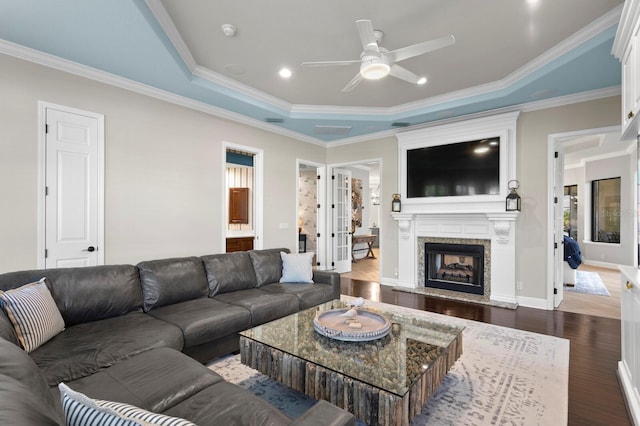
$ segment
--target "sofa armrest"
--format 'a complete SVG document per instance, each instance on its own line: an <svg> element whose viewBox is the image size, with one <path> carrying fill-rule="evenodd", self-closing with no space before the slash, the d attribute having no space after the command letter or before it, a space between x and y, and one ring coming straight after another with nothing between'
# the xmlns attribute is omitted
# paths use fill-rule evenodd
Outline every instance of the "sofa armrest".
<svg viewBox="0 0 640 426"><path fill-rule="evenodd" d="M340 274L332 271L327 271L313 270L313 279L314 283L330 284L333 289L333 295L334 299L339 299L341 294L340 279Z"/></svg>
<svg viewBox="0 0 640 426"><path fill-rule="evenodd" d="M293 426L356 426L356 419L352 414L338 407L333 405L326 401L320 400L302 415L293 421L290 425Z"/></svg>

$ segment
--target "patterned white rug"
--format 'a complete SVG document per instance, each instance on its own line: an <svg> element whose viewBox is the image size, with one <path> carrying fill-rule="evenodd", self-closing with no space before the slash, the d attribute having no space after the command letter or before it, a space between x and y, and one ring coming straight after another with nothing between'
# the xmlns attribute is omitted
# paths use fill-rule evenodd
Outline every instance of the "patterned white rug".
<svg viewBox="0 0 640 426"><path fill-rule="evenodd" d="M569 340L420 311L412 311L420 316L466 326L463 335L463 354L449 372L438 390L423 407L422 413L413 420L412 425L562 425L567 423L569 346ZM315 401L241 364L238 355L225 357L208 366L227 380L251 391L294 418L306 411ZM407 309L386 304L393 309ZM367 306L379 303L367 301Z"/></svg>

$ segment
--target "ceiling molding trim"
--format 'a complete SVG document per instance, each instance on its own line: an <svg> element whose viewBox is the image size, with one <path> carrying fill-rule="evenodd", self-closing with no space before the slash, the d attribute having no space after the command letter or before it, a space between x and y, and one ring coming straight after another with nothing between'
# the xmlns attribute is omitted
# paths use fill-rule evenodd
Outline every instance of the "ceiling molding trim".
<svg viewBox="0 0 640 426"><path fill-rule="evenodd" d="M614 87L596 90L544 100L516 105L455 117L420 124L399 129L393 129L380 132L347 138L326 142L326 146L330 148L394 136L401 131L415 130L434 126L478 118L498 114L518 111L525 112L529 112L562 106L594 100L621 95L621 86Z"/></svg>
<svg viewBox="0 0 640 426"><path fill-rule="evenodd" d="M575 166L572 168L579 167L585 167L587 163L602 160L608 159L625 156L632 154L629 151L628 153L629 147L624 148L624 149L604 154L600 154L596 155L588 156L581 158L578 161L570 163L570 164Z"/></svg>
<svg viewBox="0 0 640 426"><path fill-rule="evenodd" d="M266 103L268 107L284 110L288 113L292 110L292 104L281 99L251 87L231 78L225 76L200 65L197 65L193 71L193 75L215 84L222 86L227 90L235 91L244 96L234 96L240 99L247 96L253 99ZM273 113L281 113L274 110Z"/></svg>
<svg viewBox="0 0 640 426"><path fill-rule="evenodd" d="M277 126L240 114L225 109L201 102L119 76L67 60L4 40L0 39L0 53L1 53L41 65L137 93L188 108L196 110L225 119L247 125L301 141L325 147L327 142L288 129Z"/></svg>
<svg viewBox="0 0 640 426"><path fill-rule="evenodd" d="M467 98L507 89L557 59L570 52L581 44L589 40L618 23L623 5L618 6L512 73L500 80L445 94L391 107L366 107L293 104L204 67L196 63L188 48L160 0L145 0L145 1L172 43L194 75L210 82L238 92L243 95L288 112L290 118L326 118L330 114L381 117L392 117L401 118L402 114L415 113L420 109L432 107L441 103L459 101ZM324 117L308 117L320 114Z"/></svg>
<svg viewBox="0 0 640 426"><path fill-rule="evenodd" d="M192 74L198 65L172 20L160 0L144 0L147 6L184 62L191 72Z"/></svg>

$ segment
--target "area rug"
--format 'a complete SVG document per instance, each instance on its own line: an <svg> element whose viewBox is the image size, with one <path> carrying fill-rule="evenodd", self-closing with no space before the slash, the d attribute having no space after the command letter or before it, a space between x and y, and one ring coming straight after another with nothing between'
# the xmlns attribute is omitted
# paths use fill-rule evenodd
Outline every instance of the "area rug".
<svg viewBox="0 0 640 426"><path fill-rule="evenodd" d="M413 311L418 316L465 326L463 334L463 354L446 376L438 390L424 406L421 413L412 420L412 425L560 425L567 423L569 346L569 340L420 311ZM259 396L291 417L296 418L314 404L314 400L283 385L240 363L239 355L223 357L208 366L229 381L235 383ZM396 306L392 309L407 310ZM366 301L372 305L378 303Z"/></svg>
<svg viewBox="0 0 640 426"><path fill-rule="evenodd" d="M576 270L576 282L575 286L566 286L565 289L567 291L579 293L606 296L611 296L597 272L584 271Z"/></svg>

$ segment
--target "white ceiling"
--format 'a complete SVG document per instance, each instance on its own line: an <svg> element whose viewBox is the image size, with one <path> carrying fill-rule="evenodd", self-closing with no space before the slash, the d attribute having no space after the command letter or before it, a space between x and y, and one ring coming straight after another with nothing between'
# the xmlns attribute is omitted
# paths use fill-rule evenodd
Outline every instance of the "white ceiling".
<svg viewBox="0 0 640 426"><path fill-rule="evenodd" d="M186 47L198 65L292 104L375 107L392 107L483 85L504 79L622 3L618 0L404 0L400 2L385 0L359 0L337 1L299 0L266 1L262 0L160 0ZM359 59L362 49L354 21L359 19L371 20L375 29L382 30L384 35L381 45L391 50L451 34L456 37L456 45L401 62L405 68L430 79L425 86L417 86L389 77L379 81L364 81L351 92L342 94L342 89L358 71L358 65L304 68L300 64L305 61L344 60ZM226 37L220 28L225 23L238 27L235 37ZM290 68L294 74L288 81L277 76L282 66Z"/></svg>

